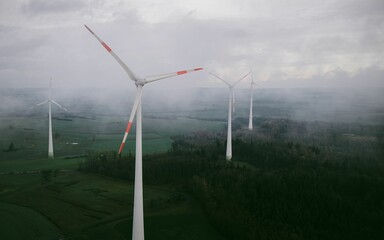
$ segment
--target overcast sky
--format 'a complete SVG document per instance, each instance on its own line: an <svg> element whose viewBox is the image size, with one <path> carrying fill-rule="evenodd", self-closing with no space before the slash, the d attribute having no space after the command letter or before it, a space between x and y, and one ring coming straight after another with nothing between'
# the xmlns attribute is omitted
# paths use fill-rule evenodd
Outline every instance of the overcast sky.
<svg viewBox="0 0 384 240"><path fill-rule="evenodd" d="M172 72L189 68L204 67L206 71L186 75L152 84L167 86L172 84L182 87L226 87L207 72L213 72L229 81L235 81L252 68L255 80L265 87L384 87L384 0L323 0L319 1L301 0L0 0L0 87L45 87L52 76L56 87L111 87L134 88L123 70L88 31L84 27L85 23L107 43L137 75L144 77L150 75Z"/></svg>

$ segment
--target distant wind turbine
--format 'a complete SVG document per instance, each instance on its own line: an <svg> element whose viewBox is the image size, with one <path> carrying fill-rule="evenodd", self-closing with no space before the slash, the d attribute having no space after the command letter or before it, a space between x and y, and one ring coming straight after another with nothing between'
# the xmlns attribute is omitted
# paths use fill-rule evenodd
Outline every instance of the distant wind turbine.
<svg viewBox="0 0 384 240"><path fill-rule="evenodd" d="M31 107L31 109L32 109L43 104L48 103L48 107L49 117L48 115L49 121L49 134L48 153L48 158L53 159L54 157L53 147L52 128L52 120L51 105L52 103L56 105L63 110L68 112L68 110L62 106L52 99L52 80L50 80L49 94L49 98L46 100Z"/></svg>
<svg viewBox="0 0 384 240"><path fill-rule="evenodd" d="M142 89L145 84L155 81L196 71L202 70L202 68L197 68L189 70L184 70L176 72L141 78L134 74L122 60L113 52L111 48L92 31L86 24L85 26L89 31L114 58L126 72L130 79L134 81L137 89L135 98L123 139L119 149L118 154L120 155L123 149L127 137L130 131L135 115L137 115L136 132L136 143L135 166L135 175L134 198L133 224L132 239L137 240L144 240L144 227L143 204L142 168L142 120L141 103Z"/></svg>
<svg viewBox="0 0 384 240"><path fill-rule="evenodd" d="M249 130L252 130L253 128L253 85L255 85L253 77L253 75L251 72L251 77L250 94L250 104L249 121L249 127L248 125Z"/></svg>
<svg viewBox="0 0 384 240"><path fill-rule="evenodd" d="M227 136L226 158L229 161L232 157L232 112L234 112L234 105L235 101L234 94L234 87L242 80L250 74L250 72L248 73L233 84L231 84L226 81L220 77L212 73L209 73L224 82L229 88L229 100L228 117Z"/></svg>

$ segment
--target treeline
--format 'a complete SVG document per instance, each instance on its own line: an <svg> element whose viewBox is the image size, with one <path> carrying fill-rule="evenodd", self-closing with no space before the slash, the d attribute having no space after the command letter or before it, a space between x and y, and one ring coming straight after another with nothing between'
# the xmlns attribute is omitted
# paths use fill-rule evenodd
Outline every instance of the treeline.
<svg viewBox="0 0 384 240"><path fill-rule="evenodd" d="M384 125L366 125L358 123L346 123L328 122L314 121L310 122L300 121L296 121L288 119L272 118L254 118L254 125L257 128L251 133L239 137L247 140L256 139L267 141L281 141L299 143L308 145L311 144L321 148L327 148L327 152L331 154L347 153L367 159L384 159ZM241 118L237 118L233 129L240 129L248 123L248 119Z"/></svg>
<svg viewBox="0 0 384 240"><path fill-rule="evenodd" d="M171 148L167 153L143 156L143 176L145 184L158 185L171 184L198 199L206 215L218 230L229 239L367 239L381 239L384 235L384 170L383 163L377 160L368 161L352 154L335 154L328 152L326 148L313 145L283 141L264 141L259 140L247 141L240 138L233 141L234 159L230 164L225 161L225 141L217 139L208 144L202 144L201 135L175 137ZM99 173L114 177L134 181L134 156L128 155L119 160L116 152L90 152L79 170Z"/></svg>
<svg viewBox="0 0 384 240"><path fill-rule="evenodd" d="M317 169L306 168L282 169L272 171L260 170L256 171L240 168L230 168L216 171L208 176L194 176L192 185L194 196L198 197L207 215L215 225L217 229L230 239L381 239L384 233L383 226L384 219L383 204L384 192L383 187L384 182L382 178L353 173L343 173L325 168Z"/></svg>
<svg viewBox="0 0 384 240"><path fill-rule="evenodd" d="M163 154L149 155L143 156L143 180L145 184L161 185L165 184L186 185L196 175L206 175L225 166L218 161L213 161L204 158L202 152L196 151L185 153L169 151L168 153ZM79 171L98 173L113 177L130 181L134 181L134 156L130 155L119 157L116 152L111 151L109 152L89 152L85 161L79 164Z"/></svg>

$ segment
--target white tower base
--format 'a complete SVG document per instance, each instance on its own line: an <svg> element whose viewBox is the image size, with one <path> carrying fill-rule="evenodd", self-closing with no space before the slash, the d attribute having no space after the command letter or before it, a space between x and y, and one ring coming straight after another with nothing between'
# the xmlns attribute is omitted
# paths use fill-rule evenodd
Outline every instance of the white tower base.
<svg viewBox="0 0 384 240"><path fill-rule="evenodd" d="M49 136L48 153L48 157L49 159L53 159L54 158L53 147L52 130L52 122L51 105L51 101L48 101L49 109Z"/></svg>
<svg viewBox="0 0 384 240"><path fill-rule="evenodd" d="M232 114L233 108L232 110L233 96L233 90L234 89L230 88L229 100L228 117L227 136L227 141L226 156L226 160L229 161L231 160L232 156L232 118Z"/></svg>
<svg viewBox="0 0 384 240"><path fill-rule="evenodd" d="M248 125L249 130L252 130L253 128L253 86L251 83L251 89L250 104L249 122L249 127Z"/></svg>
<svg viewBox="0 0 384 240"><path fill-rule="evenodd" d="M136 130L136 143L135 166L135 171L134 194L134 200L133 221L132 236L132 240L144 240L144 225L143 202L143 195L142 172L142 120L141 103L141 99L140 99L137 110L136 115L137 113Z"/></svg>

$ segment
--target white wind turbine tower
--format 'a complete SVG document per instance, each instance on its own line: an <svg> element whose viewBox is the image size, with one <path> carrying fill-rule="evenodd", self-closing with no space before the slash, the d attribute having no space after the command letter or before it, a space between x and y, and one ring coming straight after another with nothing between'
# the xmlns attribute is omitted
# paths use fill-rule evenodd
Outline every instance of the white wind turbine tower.
<svg viewBox="0 0 384 240"><path fill-rule="evenodd" d="M249 127L248 125L249 130L252 130L253 128L253 85L255 85L253 77L253 75L251 72L251 78L250 95L250 104L249 121Z"/></svg>
<svg viewBox="0 0 384 240"><path fill-rule="evenodd" d="M123 149L127 137L131 128L135 115L137 115L136 132L136 142L135 165L135 173L134 196L133 226L132 235L133 240L144 240L144 227L143 204L142 168L142 120L141 103L142 89L145 84L162 79L180 75L195 71L203 70L201 68L197 68L189 70L184 70L176 72L141 78L134 74L122 60L113 52L111 48L92 31L86 24L85 26L89 31L102 45L122 67L128 75L130 79L134 81L137 89L135 98L123 139L119 149L118 154L120 155Z"/></svg>
<svg viewBox="0 0 384 240"><path fill-rule="evenodd" d="M65 111L69 111L67 109L63 107L55 101L52 98L52 80L50 80L49 97L48 99L40 103L39 103L32 107L30 108L32 109L43 104L48 103L48 109L49 115L48 113L49 123L49 134L48 153L48 158L53 159L54 157L53 147L52 128L52 118L51 107L52 103L56 105Z"/></svg>
<svg viewBox="0 0 384 240"><path fill-rule="evenodd" d="M227 136L226 158L229 161L232 157L232 112L234 112L234 101L235 103L234 94L234 87L242 80L250 74L250 72L248 73L233 84L228 83L228 82L216 75L212 73L209 73L224 82L229 88L229 98L228 117Z"/></svg>

